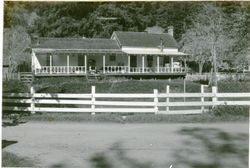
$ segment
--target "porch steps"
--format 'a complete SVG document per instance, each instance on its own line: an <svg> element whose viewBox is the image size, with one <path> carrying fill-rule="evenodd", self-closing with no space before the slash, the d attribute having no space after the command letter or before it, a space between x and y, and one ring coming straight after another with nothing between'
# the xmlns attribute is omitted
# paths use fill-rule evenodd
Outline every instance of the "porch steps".
<svg viewBox="0 0 250 168"><path fill-rule="evenodd" d="M86 77L87 81L96 81L100 79L100 74L87 74Z"/></svg>
<svg viewBox="0 0 250 168"><path fill-rule="evenodd" d="M32 73L30 72L20 72L20 78L19 78L21 82L26 83L31 83L32 81Z"/></svg>

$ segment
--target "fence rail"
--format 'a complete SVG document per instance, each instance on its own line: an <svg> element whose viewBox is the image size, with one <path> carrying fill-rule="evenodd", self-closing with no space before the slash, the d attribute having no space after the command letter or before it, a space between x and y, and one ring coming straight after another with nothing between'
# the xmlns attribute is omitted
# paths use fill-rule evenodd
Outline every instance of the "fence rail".
<svg viewBox="0 0 250 168"><path fill-rule="evenodd" d="M204 93L204 85L201 85L201 93L171 93L168 85L165 93L158 93L158 89L154 89L152 93L114 93L95 93L95 86L92 86L91 93L81 94L42 93L35 93L33 87L31 87L31 93L3 93L3 110L10 111L29 111L33 113L38 112L76 112L93 113L100 112L107 113L105 112L126 113L144 113L167 114L195 114L205 112L209 106L227 105L250 106L250 93L218 93L216 87L212 87L212 92L208 93ZM176 108L182 108L177 111Z"/></svg>

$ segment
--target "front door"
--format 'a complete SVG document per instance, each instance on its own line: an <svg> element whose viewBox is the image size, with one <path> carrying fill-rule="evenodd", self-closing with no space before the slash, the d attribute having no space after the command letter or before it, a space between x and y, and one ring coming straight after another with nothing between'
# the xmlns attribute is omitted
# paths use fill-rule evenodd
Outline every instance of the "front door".
<svg viewBox="0 0 250 168"><path fill-rule="evenodd" d="M95 70L96 66L96 60L92 59L88 59L88 69L91 70Z"/></svg>

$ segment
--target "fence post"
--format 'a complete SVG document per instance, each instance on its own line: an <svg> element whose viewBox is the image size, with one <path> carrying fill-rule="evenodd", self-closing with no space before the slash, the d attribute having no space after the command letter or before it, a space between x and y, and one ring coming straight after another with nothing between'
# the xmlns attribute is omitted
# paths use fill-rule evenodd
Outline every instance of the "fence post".
<svg viewBox="0 0 250 168"><path fill-rule="evenodd" d="M155 107L154 105L155 113L156 114L158 114L158 89L155 89L153 90L154 94L154 99Z"/></svg>
<svg viewBox="0 0 250 168"><path fill-rule="evenodd" d="M201 111L204 112L204 104L203 106L204 102L204 85L201 85L201 105L202 103L201 107Z"/></svg>
<svg viewBox="0 0 250 168"><path fill-rule="evenodd" d="M91 89L91 98L92 96L91 101L92 101L91 108L91 112L92 110L91 115L95 115L95 86L92 86Z"/></svg>
<svg viewBox="0 0 250 168"><path fill-rule="evenodd" d="M166 111L168 114L169 110L169 105L168 107L169 101L169 85L166 85Z"/></svg>
<svg viewBox="0 0 250 168"><path fill-rule="evenodd" d="M217 94L216 96L217 92L217 87L216 86L212 86L212 91L213 95L212 99L213 105L213 109L216 105L217 101Z"/></svg>
<svg viewBox="0 0 250 168"><path fill-rule="evenodd" d="M183 85L184 85L183 89L184 93L184 102L186 102L186 95L185 97L186 89L186 81L184 77Z"/></svg>
<svg viewBox="0 0 250 168"><path fill-rule="evenodd" d="M35 100L34 96L35 92L33 87L31 84L30 90L31 98L31 102L30 106L31 110L31 114L35 114Z"/></svg>
<svg viewBox="0 0 250 168"><path fill-rule="evenodd" d="M18 72L18 80L21 80L21 75L19 71Z"/></svg>

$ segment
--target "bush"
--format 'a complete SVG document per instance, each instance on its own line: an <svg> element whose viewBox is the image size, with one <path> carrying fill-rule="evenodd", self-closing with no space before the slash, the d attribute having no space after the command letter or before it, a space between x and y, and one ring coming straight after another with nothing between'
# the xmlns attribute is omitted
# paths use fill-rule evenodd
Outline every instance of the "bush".
<svg viewBox="0 0 250 168"><path fill-rule="evenodd" d="M8 93L22 93L29 92L29 86L18 80L11 80L7 81L3 81L3 92Z"/></svg>
<svg viewBox="0 0 250 168"><path fill-rule="evenodd" d="M212 113L216 116L226 116L230 115L237 116L243 116L248 117L249 115L249 107L247 106L218 106L213 109L212 108Z"/></svg>
<svg viewBox="0 0 250 168"><path fill-rule="evenodd" d="M229 80L227 81L219 81L218 84L218 92L250 92L250 81L233 81Z"/></svg>
<svg viewBox="0 0 250 168"><path fill-rule="evenodd" d="M161 92L166 92L166 85L170 85L170 92L183 92L183 80L173 80L170 82L167 80L127 80L123 78L119 79L111 80L112 79L92 82L88 82L85 78L73 77L53 77L49 78L40 78L35 80L35 88L36 92L51 93L91 93L91 86L96 86L96 92L101 93L152 93L153 89L157 89ZM186 92L200 92L200 84L187 81L186 84Z"/></svg>

